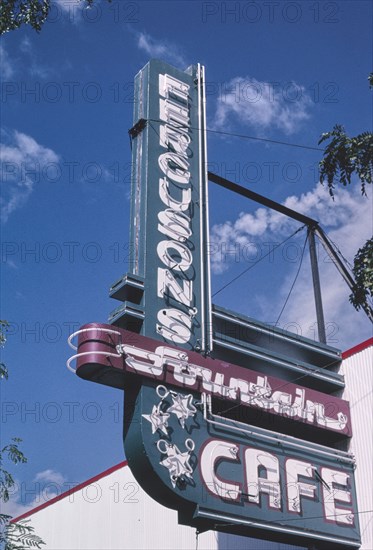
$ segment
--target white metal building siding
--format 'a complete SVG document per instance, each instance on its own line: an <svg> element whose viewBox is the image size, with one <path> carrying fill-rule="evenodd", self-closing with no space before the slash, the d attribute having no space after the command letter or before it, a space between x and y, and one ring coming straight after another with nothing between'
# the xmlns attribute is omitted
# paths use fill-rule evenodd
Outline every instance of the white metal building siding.
<svg viewBox="0 0 373 550"><path fill-rule="evenodd" d="M353 435L350 450L354 453L357 467L355 474L359 512L359 519L362 538L361 550L373 550L373 512L360 513L373 510L373 387L373 345L343 360L341 372L345 377L346 387L343 398L350 401Z"/></svg>
<svg viewBox="0 0 373 550"><path fill-rule="evenodd" d="M160 505L150 498L137 484L128 466L119 469L72 494L32 514L30 518L36 533L45 540L47 550L134 550L138 549L171 550L179 549L188 550L196 548L196 539L195 530L177 524L177 513ZM199 549L214 550L218 548L215 534L210 532L199 535Z"/></svg>
<svg viewBox="0 0 373 550"><path fill-rule="evenodd" d="M197 542L195 529L178 525L176 512L162 506L149 497L138 485L128 467L124 466L98 480L30 515L31 524L46 543L45 550L196 550L271 550L295 550L299 547L218 533L211 531L199 535Z"/></svg>

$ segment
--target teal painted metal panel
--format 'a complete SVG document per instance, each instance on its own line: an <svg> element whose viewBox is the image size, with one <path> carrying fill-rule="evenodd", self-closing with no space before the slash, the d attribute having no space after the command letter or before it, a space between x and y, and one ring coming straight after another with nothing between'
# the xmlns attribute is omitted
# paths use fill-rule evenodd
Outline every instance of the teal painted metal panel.
<svg viewBox="0 0 373 550"><path fill-rule="evenodd" d="M143 381L141 388L136 395L130 391L135 407L130 413L131 421L125 424L125 448L130 467L138 481L151 496L163 504L178 509L181 522L203 529L220 529L275 540L306 544L313 540L317 548L359 547L360 539L352 458L347 454L292 438L285 439L279 434L227 420L211 413L207 402L201 395Z"/></svg>
<svg viewBox="0 0 373 550"><path fill-rule="evenodd" d="M205 152L203 67L196 65L184 72L157 60L151 60L137 75L135 81L134 125L143 118L146 122L145 127L132 139L132 160L133 164L131 218L131 264L134 275L143 277L145 281L143 303L146 313L140 333L192 349L197 345L203 349L211 346L208 332L211 326L209 305L210 297L208 260L205 250L207 243L207 181Z"/></svg>

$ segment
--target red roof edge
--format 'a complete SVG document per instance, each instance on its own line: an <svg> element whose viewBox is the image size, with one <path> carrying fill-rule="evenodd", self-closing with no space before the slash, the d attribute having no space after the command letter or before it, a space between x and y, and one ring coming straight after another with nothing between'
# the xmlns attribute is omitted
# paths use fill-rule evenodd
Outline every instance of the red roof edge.
<svg viewBox="0 0 373 550"><path fill-rule="evenodd" d="M21 515L11 519L11 523L15 523L63 499L73 494L87 486L95 482L128 465L128 461L124 461L116 465L87 480L64 492L34 508L33 508Z"/></svg>
<svg viewBox="0 0 373 550"><path fill-rule="evenodd" d="M347 350L342 353L342 359L346 359L359 352L364 350L373 345L373 337L370 338L351 348Z"/></svg>

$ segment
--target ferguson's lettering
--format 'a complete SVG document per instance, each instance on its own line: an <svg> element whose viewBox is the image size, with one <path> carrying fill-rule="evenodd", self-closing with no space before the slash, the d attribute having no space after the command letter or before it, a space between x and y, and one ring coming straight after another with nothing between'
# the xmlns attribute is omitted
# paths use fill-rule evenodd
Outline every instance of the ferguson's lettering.
<svg viewBox="0 0 373 550"><path fill-rule="evenodd" d="M159 194L162 201L166 206L176 211L185 211L188 209L191 202L191 189L182 189L181 192L180 201L170 194L170 182L165 178L161 178L159 181ZM171 184L172 186L172 191L175 195L177 191L180 196L180 190Z"/></svg>
<svg viewBox="0 0 373 550"><path fill-rule="evenodd" d="M192 301L192 285L191 281L186 280L180 281L180 283L176 280L175 275L169 270L161 268L158 268L158 296L162 297L168 293L171 296L177 301L185 305L190 306Z"/></svg>
<svg viewBox="0 0 373 550"><path fill-rule="evenodd" d="M191 143L188 96L190 86L166 74L159 76L159 105L161 125L159 130L160 146L167 151L159 155L158 164L165 177L159 179L159 196L167 208L158 213L158 232L170 240L160 240L157 246L157 256L167 269L157 268L157 296L164 299L164 308L158 311L158 318L157 332L172 343L185 344L189 342L192 334L193 303L193 281L189 270L193 262L193 256L188 241L192 234L191 196L191 178L188 151ZM172 308L170 308L168 300L172 297ZM182 307L187 306L188 310Z"/></svg>

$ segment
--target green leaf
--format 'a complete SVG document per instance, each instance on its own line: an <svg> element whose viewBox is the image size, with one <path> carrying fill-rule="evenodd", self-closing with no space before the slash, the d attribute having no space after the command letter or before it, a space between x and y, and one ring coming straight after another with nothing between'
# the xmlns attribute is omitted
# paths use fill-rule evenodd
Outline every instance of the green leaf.
<svg viewBox="0 0 373 550"><path fill-rule="evenodd" d="M349 299L353 306L358 310L365 305L369 306L369 302L373 297L373 237L366 241L363 247L359 249L354 259L353 273L355 278L356 283L351 294L350 294Z"/></svg>
<svg viewBox="0 0 373 550"><path fill-rule="evenodd" d="M6 543L5 550L25 550L31 547L40 549L41 545L45 545L45 542L38 536L34 534L34 528L28 524L31 520L22 520L15 523L8 523L5 529L5 533Z"/></svg>

